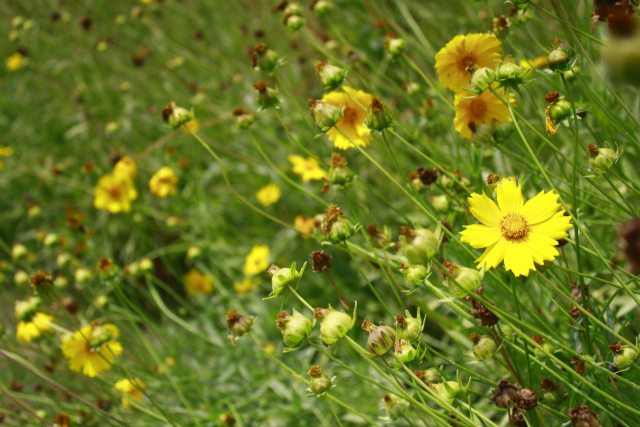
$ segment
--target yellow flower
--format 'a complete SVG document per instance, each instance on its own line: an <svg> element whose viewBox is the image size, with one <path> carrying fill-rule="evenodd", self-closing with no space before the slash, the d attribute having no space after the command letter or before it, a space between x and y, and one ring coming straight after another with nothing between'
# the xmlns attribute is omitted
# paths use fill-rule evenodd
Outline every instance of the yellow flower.
<svg viewBox="0 0 640 427"><path fill-rule="evenodd" d="M7 157L12 155L13 153L13 148L9 146L0 146L0 157Z"/></svg>
<svg viewBox="0 0 640 427"><path fill-rule="evenodd" d="M137 192L131 180L121 175L111 174L106 174L100 178L97 185L94 190L94 205L96 209L108 210L112 213L127 212L131 210L131 202L137 198Z"/></svg>
<svg viewBox="0 0 640 427"><path fill-rule="evenodd" d="M269 266L268 260L270 253L269 247L266 245L254 245L250 253L246 256L245 263L243 267L243 271L246 276L251 277L261 273L265 272Z"/></svg>
<svg viewBox="0 0 640 427"><path fill-rule="evenodd" d="M302 233L311 234L313 231L315 226L315 222L314 218L303 215L299 215L294 218L294 229ZM302 237L306 239L308 237L303 234Z"/></svg>
<svg viewBox="0 0 640 427"><path fill-rule="evenodd" d="M257 287L260 283L260 280L257 278L251 279L246 277L240 282L236 282L233 286L237 293L241 296Z"/></svg>
<svg viewBox="0 0 640 427"><path fill-rule="evenodd" d="M132 158L128 156L124 156L117 162L113 169L113 173L117 175L121 175L131 180L135 179L137 172L137 167L135 162Z"/></svg>
<svg viewBox="0 0 640 427"><path fill-rule="evenodd" d="M566 216L564 210L558 211L560 205L557 201L559 196L552 191L547 193L543 191L526 203L523 203L522 188L513 180L505 178L496 187L497 206L487 195L474 193L469 197L470 211L481 224L468 225L462 234L461 242L469 243L473 248L486 248L485 252L476 260L478 269L486 262L486 269L496 267L504 260L505 268L513 272L516 277L521 275L528 276L530 269L536 270L536 265L543 265L545 261L553 261L558 254L555 248L559 240L568 236L567 231L572 227L571 216Z"/></svg>
<svg viewBox="0 0 640 427"><path fill-rule="evenodd" d="M154 174L149 182L150 192L160 198L164 198L171 195L175 195L177 193L177 189L176 185L179 180L173 169L167 166L163 167Z"/></svg>
<svg viewBox="0 0 640 427"><path fill-rule="evenodd" d="M90 377L96 377L99 372L110 370L116 356L119 356L123 351L122 345L118 341L112 340L119 336L119 330L114 324L105 324L103 325L91 325L81 328L80 331L76 331L73 336L64 342L62 346L62 351L64 355L69 361L69 368L75 372L81 372ZM98 345L94 348L90 343L92 340L92 334L100 328L100 332L110 331L110 336L107 341Z"/></svg>
<svg viewBox="0 0 640 427"><path fill-rule="evenodd" d="M121 400L123 407L131 407L132 405L131 401L133 400L142 401L144 395L143 391L146 390L146 385L140 379L136 378L130 379L123 379L118 381L114 386L115 389L123 392L123 396Z"/></svg>
<svg viewBox="0 0 640 427"><path fill-rule="evenodd" d="M331 92L324 95L321 102L335 106L345 106L343 116L336 125L355 143L360 146L368 146L372 139L370 132L372 131L365 126L366 110L372 102L373 96L363 91L344 86L343 89L347 92ZM335 147L340 149L345 150L353 146L351 142L334 127L333 127L326 133L330 140L334 142Z"/></svg>
<svg viewBox="0 0 640 427"><path fill-rule="evenodd" d="M519 64L524 70L531 69L543 69L547 67L548 63L548 56L539 56L532 60L524 59L519 62Z"/></svg>
<svg viewBox="0 0 640 427"><path fill-rule="evenodd" d="M53 328L48 324L44 322L54 322L54 317L40 312L37 312L30 321L22 321L18 323L16 333L17 342L29 342L40 337L43 333L50 332Z"/></svg>
<svg viewBox="0 0 640 427"><path fill-rule="evenodd" d="M463 138L471 139L473 133L469 125L472 122L477 125L484 123L491 125L494 120L506 122L511 121L508 108L490 91L484 91L480 96L473 98L465 98L459 95L455 95L454 104L456 112L454 119L454 127L460 133ZM511 105L515 107L515 98L513 94L510 94ZM496 91L504 99L503 88Z"/></svg>
<svg viewBox="0 0 640 427"><path fill-rule="evenodd" d="M185 289L187 293L190 297L194 297L198 294L202 294L206 295L210 294L213 290L213 281L211 277L205 275L196 269L192 268L183 276L183 280L185 285Z"/></svg>
<svg viewBox="0 0 640 427"><path fill-rule="evenodd" d="M24 61L24 57L21 53L17 52L5 59L6 67L8 71L14 71L20 68L24 65L25 59Z"/></svg>
<svg viewBox="0 0 640 427"><path fill-rule="evenodd" d="M327 177L326 171L320 167L319 163L314 159L310 157L306 159L299 155L291 154L287 158L293 166L293 172L299 174L301 177L303 182L308 182L311 180L319 180Z"/></svg>
<svg viewBox="0 0 640 427"><path fill-rule="evenodd" d="M279 186L273 183L270 183L259 190L256 194L257 199L262 205L267 206L271 205L277 202L281 195L281 190Z"/></svg>
<svg viewBox="0 0 640 427"><path fill-rule="evenodd" d="M469 86L470 81L470 75L465 72L468 63L473 63L481 67L495 68L494 61L500 59L501 43L495 35L489 34L469 34L467 35L457 35L436 54L436 63L435 68L439 75L439 79L445 87L457 93L462 94L467 93L461 88Z"/></svg>
<svg viewBox="0 0 640 427"><path fill-rule="evenodd" d="M200 128L200 123L197 117L193 117L190 121L185 124L186 128L185 127L181 127L182 131L187 134L190 134L189 130L191 130L191 132L195 133L199 132Z"/></svg>

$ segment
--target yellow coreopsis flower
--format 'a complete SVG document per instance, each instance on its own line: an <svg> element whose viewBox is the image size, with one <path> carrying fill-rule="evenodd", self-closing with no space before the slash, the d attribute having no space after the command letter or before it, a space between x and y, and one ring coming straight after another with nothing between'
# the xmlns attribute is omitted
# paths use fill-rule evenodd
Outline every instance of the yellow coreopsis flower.
<svg viewBox="0 0 640 427"><path fill-rule="evenodd" d="M1 146L0 144L0 157L7 157L12 155L13 153L13 148L9 146Z"/></svg>
<svg viewBox="0 0 640 427"><path fill-rule="evenodd" d="M559 195L551 191L547 193L542 191L524 205L521 187L513 180L505 178L496 187L497 206L487 195L474 193L469 197L470 211L481 224L467 225L462 233L461 241L469 244L474 248L486 248L485 252L476 260L478 269L485 263L487 269L497 267L503 260L507 270L511 270L515 276L528 276L530 269L536 270L536 264L540 266L546 261L553 261L558 254L556 247L559 240L568 236L567 231L573 226L570 222L571 216L565 215L565 210L557 211L561 205L557 202Z"/></svg>
<svg viewBox="0 0 640 427"><path fill-rule="evenodd" d="M519 64L524 70L529 69L542 69L548 66L548 56L539 56L532 60L526 59L520 60Z"/></svg>
<svg viewBox="0 0 640 427"><path fill-rule="evenodd" d="M196 269L191 268L183 277L183 280L185 285L185 289L187 293L190 297L194 297L198 294L202 294L206 295L210 294L213 290L213 282L212 278L202 273Z"/></svg>
<svg viewBox="0 0 640 427"><path fill-rule="evenodd" d="M113 340L119 336L119 330L114 324L95 325L93 324L82 328L74 333L74 335L63 343L62 348L63 355L69 360L69 368L76 373L82 370L83 374L92 377L97 376L99 372L110 370L116 356L122 355L123 349L120 342Z"/></svg>
<svg viewBox="0 0 640 427"><path fill-rule="evenodd" d="M177 184L179 180L173 169L167 166L163 167L154 174L149 182L150 192L160 198L164 198L171 195L175 195L177 192Z"/></svg>
<svg viewBox="0 0 640 427"><path fill-rule="evenodd" d="M292 154L287 157L288 159L293 166L293 172L300 175L303 182L308 182L311 180L319 180L328 176L326 171L322 169L319 163L314 159L310 157L306 159L299 155Z"/></svg>
<svg viewBox="0 0 640 427"><path fill-rule="evenodd" d="M136 177L137 171L137 166L135 162L132 158L128 156L124 156L114 165L113 173L117 175L121 175L128 178L128 179L132 180Z"/></svg>
<svg viewBox="0 0 640 427"><path fill-rule="evenodd" d="M368 146L372 139L370 134L371 130L366 127L365 122L367 110L373 99L373 95L344 86L343 88L345 92L331 92L324 95L321 101L327 104L335 106L343 106L344 110L343 115L336 125L356 144L360 146ZM334 142L335 147L344 150L354 146L335 126L326 133L330 140Z"/></svg>
<svg viewBox="0 0 640 427"><path fill-rule="evenodd" d="M135 400L139 402L142 401L144 395L143 391L146 390L146 384L136 377L131 379L123 379L118 381L114 386L115 389L120 391L124 394L121 400L123 407L132 407L131 401Z"/></svg>
<svg viewBox="0 0 640 427"><path fill-rule="evenodd" d="M315 226L315 222L314 218L303 215L299 215L294 218L294 229L302 233L305 233L310 235L313 231ZM309 237L303 234L302 237L306 239Z"/></svg>
<svg viewBox="0 0 640 427"><path fill-rule="evenodd" d="M24 65L25 59L24 61L24 56L19 52L15 52L15 53L5 59L5 61L6 67L8 71L14 71L20 68Z"/></svg>
<svg viewBox="0 0 640 427"><path fill-rule="evenodd" d="M277 185L273 183L270 183L259 190L256 194L257 199L262 205L267 206L271 205L277 202L281 195L281 188Z"/></svg>
<svg viewBox="0 0 640 427"><path fill-rule="evenodd" d="M491 92L487 90L477 97L471 98L466 98L456 94L454 101L454 105L456 112L454 119L454 127L460 133L463 138L472 139L473 132L470 126L486 123L490 125L494 120L506 122L511 120L508 108ZM510 101L512 106L515 106L515 98L513 94L510 94ZM500 96L504 97L503 88L496 91Z"/></svg>
<svg viewBox="0 0 640 427"><path fill-rule="evenodd" d="M251 277L261 273L265 272L269 266L269 262L268 261L270 253L269 247L266 245L255 245L250 252L246 257L245 262L243 269L244 274L248 277Z"/></svg>
<svg viewBox="0 0 640 427"><path fill-rule="evenodd" d="M54 317L38 311L29 321L22 321L18 323L16 333L16 338L18 342L29 342L40 337L44 333L50 332L52 328L47 322L54 322Z"/></svg>
<svg viewBox="0 0 640 427"><path fill-rule="evenodd" d="M467 35L457 35L440 50L436 55L436 63L435 68L439 75L439 79L445 87L459 94L465 94L462 88L468 86L470 82L470 75L466 73L467 64L472 63L482 67L486 67L493 68L495 65L493 61L500 59L501 43L495 35L489 34L469 34Z"/></svg>
<svg viewBox="0 0 640 427"><path fill-rule="evenodd" d="M254 289L260 284L260 280L257 278L252 279L246 277L240 282L235 282L233 286L237 293L241 296Z"/></svg>
<svg viewBox="0 0 640 427"><path fill-rule="evenodd" d="M125 176L114 174L107 174L100 178L97 185L94 190L94 205L96 209L108 210L112 213L127 212L131 210L131 202L137 198L137 192L131 180Z"/></svg>
<svg viewBox="0 0 640 427"><path fill-rule="evenodd" d="M186 123L184 127L181 127L182 131L187 134L190 134L189 130L190 131L194 133L195 133L199 132L200 128L200 122L197 117L193 117L191 120Z"/></svg>

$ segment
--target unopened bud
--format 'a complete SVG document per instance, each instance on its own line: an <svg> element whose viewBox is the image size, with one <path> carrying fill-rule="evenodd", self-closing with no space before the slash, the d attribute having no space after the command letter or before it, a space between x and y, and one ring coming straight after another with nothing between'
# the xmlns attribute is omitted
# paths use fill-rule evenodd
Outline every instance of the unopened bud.
<svg viewBox="0 0 640 427"><path fill-rule="evenodd" d="M409 363L413 361L419 357L419 351L412 346L407 340L403 339L398 339L394 344L396 358L397 356L401 362L405 364Z"/></svg>
<svg viewBox="0 0 640 427"><path fill-rule="evenodd" d="M569 61L569 55L565 51L560 49L556 49L551 52L548 56L547 61L548 68L554 71L557 70L564 70Z"/></svg>
<svg viewBox="0 0 640 427"><path fill-rule="evenodd" d="M496 342L490 337L486 336L481 336L474 332L471 335L470 339L474 342L473 349L473 353L475 357L478 361L482 361L493 356L497 348Z"/></svg>
<svg viewBox="0 0 640 427"><path fill-rule="evenodd" d="M310 108L310 115L314 118L317 129L324 133L328 132L342 117L344 112L344 107L339 107L324 103L324 102L311 99L307 102Z"/></svg>
<svg viewBox="0 0 640 427"><path fill-rule="evenodd" d="M589 157L589 164L592 169L593 170L598 173L602 173L610 169L616 162L618 158L618 153L610 148L598 148L593 144L588 145Z"/></svg>
<svg viewBox="0 0 640 427"><path fill-rule="evenodd" d="M51 277L48 272L43 271L39 271L39 272L31 276L30 281L32 287L37 294L45 294L49 292L52 288L54 283Z"/></svg>
<svg viewBox="0 0 640 427"><path fill-rule="evenodd" d="M381 131L387 128L391 125L392 121L392 117L385 108L383 103L379 99L374 97L371 103L368 108L366 117L365 122L366 126L370 129Z"/></svg>
<svg viewBox="0 0 640 427"><path fill-rule="evenodd" d="M380 356L385 354L388 350L392 348L396 340L395 330L385 325L377 326L371 322L365 319L361 326L361 327L368 336L367 343L367 348L370 353Z"/></svg>
<svg viewBox="0 0 640 427"><path fill-rule="evenodd" d="M173 129L176 129L182 125L187 123L194 118L194 113L193 109L189 110L177 106L176 102L169 102L162 111L162 117L169 127Z"/></svg>
<svg viewBox="0 0 640 427"><path fill-rule="evenodd" d="M101 257L98 262L97 266L100 276L104 280L109 280L115 277L119 270L118 266L114 264L112 260L104 257Z"/></svg>
<svg viewBox="0 0 640 427"><path fill-rule="evenodd" d="M422 381L426 384L430 384L439 383L443 381L442 375L440 373L436 368L430 368L423 371L415 371L415 375Z"/></svg>
<svg viewBox="0 0 640 427"><path fill-rule="evenodd" d="M17 260L26 256L28 251L26 247L20 243L13 243L11 253L13 260Z"/></svg>
<svg viewBox="0 0 640 427"><path fill-rule="evenodd" d="M508 122L494 121L493 126L494 131L493 136L495 141L500 144L506 141L515 130L516 129L514 123L511 121Z"/></svg>
<svg viewBox="0 0 640 427"><path fill-rule="evenodd" d="M393 394L388 394L383 397L384 406L388 417L392 420L396 420L402 417L409 406L409 402Z"/></svg>
<svg viewBox="0 0 640 427"><path fill-rule="evenodd" d="M314 312L314 318L321 322L320 331L320 339L327 345L332 345L343 337L350 330L353 325L353 320L348 314L342 311L336 311L329 305L328 309L316 308Z"/></svg>
<svg viewBox="0 0 640 427"><path fill-rule="evenodd" d="M522 67L516 63L515 58L511 55L507 55L507 56L502 63L498 65L496 76L496 80L503 81L516 78L523 73Z"/></svg>
<svg viewBox="0 0 640 427"><path fill-rule="evenodd" d="M348 168L346 158L341 156L335 152L331 154L331 159L329 162L330 169L329 170L329 179L332 184L339 185L345 185L352 181L354 176L353 172Z"/></svg>
<svg viewBox="0 0 640 427"><path fill-rule="evenodd" d="M609 346L609 348L613 354L613 364L619 369L628 369L637 357L637 351L630 347L621 343L612 342Z"/></svg>
<svg viewBox="0 0 640 427"><path fill-rule="evenodd" d="M568 117L571 113L571 103L561 98L549 107L548 113L550 118L556 121L562 120Z"/></svg>
<svg viewBox="0 0 640 427"><path fill-rule="evenodd" d="M323 224L326 235L333 243L338 243L346 240L352 236L355 230L353 225L349 220L345 218L342 212L342 209L334 205L330 205L327 209Z"/></svg>
<svg viewBox="0 0 640 427"><path fill-rule="evenodd" d="M313 394L320 395L328 391L332 388L332 380L325 373L320 370L319 366L316 365L311 367L308 372L308 374L311 378L309 384L309 389Z"/></svg>
<svg viewBox="0 0 640 427"><path fill-rule="evenodd" d="M326 0L312 0L309 7L313 12L315 16L320 17L325 15L333 9L333 4Z"/></svg>
<svg viewBox="0 0 640 427"><path fill-rule="evenodd" d="M15 314L17 319L21 322L29 322L33 317L39 309L41 304L41 299L37 297L29 297L23 301L15 301Z"/></svg>
<svg viewBox="0 0 640 427"><path fill-rule="evenodd" d="M316 73L320 78L322 84L325 91L331 91L339 88L342 84L346 76L346 70L342 68L332 65L325 61L323 62L316 62Z"/></svg>
<svg viewBox="0 0 640 427"><path fill-rule="evenodd" d="M407 310L407 316L400 314L396 315L395 318L396 330L397 338L405 340L411 343L418 341L422 335L423 327L424 326L418 312L418 317L413 318Z"/></svg>
<svg viewBox="0 0 640 427"><path fill-rule="evenodd" d="M445 381L447 382L429 384L430 388L443 400L450 404L452 404L457 396L462 392L462 390L459 383L454 381Z"/></svg>
<svg viewBox="0 0 640 427"><path fill-rule="evenodd" d="M236 116L236 125L238 129L247 129L250 125L254 123L256 119L255 115L250 113L246 113L242 108L237 108L233 110L233 115Z"/></svg>
<svg viewBox="0 0 640 427"><path fill-rule="evenodd" d="M448 211L450 202L450 200L449 196L445 195L441 195L439 196L430 196L429 199L435 210L440 213L444 213Z"/></svg>
<svg viewBox="0 0 640 427"><path fill-rule="evenodd" d="M266 87L265 81L259 81L253 85L257 91L257 95L256 102L260 107L261 110L268 109L266 108L274 107L281 102L278 95L278 90L276 89Z"/></svg>
<svg viewBox="0 0 640 427"><path fill-rule="evenodd" d="M111 340L113 334L112 330L101 325L92 325L90 338L89 339L89 343L92 348L99 348L103 344Z"/></svg>
<svg viewBox="0 0 640 427"><path fill-rule="evenodd" d="M381 249L387 246L391 238L391 234L389 228L385 225L382 230L378 229L375 224L372 224L367 227L367 232L369 239L369 241L374 248Z"/></svg>
<svg viewBox="0 0 640 427"><path fill-rule="evenodd" d="M564 398L564 394L561 385L556 385L553 381L549 379L544 379L540 384L540 393L541 397L547 404L554 405L561 402Z"/></svg>
<svg viewBox="0 0 640 427"><path fill-rule="evenodd" d="M306 22L305 18L299 15L285 14L284 22L286 27L288 31L293 33L303 26Z"/></svg>
<svg viewBox="0 0 640 427"><path fill-rule="evenodd" d="M402 252L411 264L423 264L427 262L429 258L435 255L438 249L438 240L432 231L425 229L411 229L405 226L399 227L404 235L399 237L402 244Z"/></svg>
<svg viewBox="0 0 640 427"><path fill-rule="evenodd" d="M545 350L550 353L552 353L555 351L555 347L550 343L546 340L539 336L535 335L533 337L534 342L537 344L534 348L534 352L537 357L542 360L546 360L546 353L542 350Z"/></svg>
<svg viewBox="0 0 640 427"><path fill-rule="evenodd" d="M399 37L396 32L391 31L387 35L384 40L383 44L385 48L392 58L397 57L405 51L407 47L407 43L404 39Z"/></svg>
<svg viewBox="0 0 640 427"><path fill-rule="evenodd" d="M312 321L294 309L292 315L290 315L285 311L279 313L276 322L276 324L282 333L285 344L292 349L299 347L304 340L308 337L312 330L313 326Z"/></svg>
<svg viewBox="0 0 640 427"><path fill-rule="evenodd" d="M187 258L192 259L193 259L197 258L201 256L202 252L201 248L196 245L190 245L187 250Z"/></svg>
<svg viewBox="0 0 640 427"><path fill-rule="evenodd" d="M480 285L481 276L480 272L475 269L460 266L454 263L445 261L443 265L454 280L449 280L448 277L444 271L441 272L443 278L447 278L446 283L449 287L450 293L458 297L463 297L470 293L474 292L476 288Z"/></svg>
<svg viewBox="0 0 640 427"><path fill-rule="evenodd" d="M477 91L482 92L489 88L496 78L495 70L487 67L480 68L474 64L470 67L466 68L471 71L471 76L469 85L471 89Z"/></svg>
<svg viewBox="0 0 640 427"><path fill-rule="evenodd" d="M250 331L253 325L254 318L251 316L243 315L234 310L230 309L227 313L226 317L229 329L231 333L237 337L244 335Z"/></svg>
<svg viewBox="0 0 640 427"><path fill-rule="evenodd" d="M252 54L252 67L253 69L269 73L272 73L276 66L279 65L279 57L275 52L268 48L266 44L262 43L259 43L254 46Z"/></svg>
<svg viewBox="0 0 640 427"><path fill-rule="evenodd" d="M45 237L43 241L44 246L46 247L50 247L54 245L59 242L59 235L54 233L48 233Z"/></svg>

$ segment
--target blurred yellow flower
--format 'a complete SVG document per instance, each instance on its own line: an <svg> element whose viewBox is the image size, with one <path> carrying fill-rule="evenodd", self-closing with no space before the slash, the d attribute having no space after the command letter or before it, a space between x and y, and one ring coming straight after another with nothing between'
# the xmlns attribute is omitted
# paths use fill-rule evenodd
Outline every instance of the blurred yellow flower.
<svg viewBox="0 0 640 427"><path fill-rule="evenodd" d="M0 144L0 157L7 157L12 155L13 153L13 148L9 146L1 146Z"/></svg>
<svg viewBox="0 0 640 427"><path fill-rule="evenodd" d="M262 205L267 206L271 205L277 202L281 195L281 188L277 185L273 183L270 183L259 190L256 194L257 199Z"/></svg>
<svg viewBox="0 0 640 427"><path fill-rule="evenodd" d="M163 167L154 174L149 182L150 192L160 198L164 198L171 195L175 195L177 193L177 189L176 185L179 180L173 169L167 166Z"/></svg>
<svg viewBox="0 0 640 427"><path fill-rule="evenodd" d="M250 252L246 257L244 266L243 267L243 271L246 276L251 277L261 273L265 272L269 266L268 260L270 253L269 247L266 245L255 245Z"/></svg>
<svg viewBox="0 0 640 427"><path fill-rule="evenodd" d="M137 192L131 180L124 176L115 174L106 174L100 178L94 190L94 205L96 209L104 210L108 210L112 213L129 212L131 208L131 202L137 198Z"/></svg>
<svg viewBox="0 0 640 427"><path fill-rule="evenodd" d="M548 63L548 56L539 56L532 60L526 59L520 60L519 64L524 70L531 69L543 69L547 67Z"/></svg>
<svg viewBox="0 0 640 427"><path fill-rule="evenodd" d="M65 341L62 346L62 351L64 355L69 361L69 368L76 373L82 370L83 374L94 378L99 372L110 370L116 356L122 355L123 349L120 342L113 340L119 336L119 330L114 324L105 324L103 325L91 325L81 328L80 331L76 331L73 336Z"/></svg>
<svg viewBox="0 0 640 427"><path fill-rule="evenodd" d="M0 171L4 169L5 163L4 161L0 161Z"/></svg>
<svg viewBox="0 0 640 427"><path fill-rule="evenodd" d="M471 127L469 125L473 122L472 126L484 123L491 125L494 120L505 122L511 121L508 108L490 91L484 91L480 96L473 98L465 98L459 95L455 96L454 103L456 114L454 118L454 127L460 133L463 138L471 139L473 134ZM515 98L513 94L510 94L511 105L515 107ZM500 96L504 96L504 90L500 89L496 91Z"/></svg>
<svg viewBox="0 0 640 427"><path fill-rule="evenodd" d="M302 233L311 234L313 231L315 226L315 222L314 218L303 215L299 215L294 218L294 229ZM306 239L308 237L303 234L302 237Z"/></svg>
<svg viewBox="0 0 640 427"><path fill-rule="evenodd" d="M184 125L187 127L181 127L182 131L187 134L190 134L189 130L191 130L191 132L195 133L199 132L200 128L200 122L197 117L194 117Z"/></svg>
<svg viewBox="0 0 640 427"><path fill-rule="evenodd" d="M156 0L139 0L144 4L150 4L154 2Z"/></svg>
<svg viewBox="0 0 640 427"><path fill-rule="evenodd" d="M287 158L293 166L293 172L300 175L303 182L308 182L311 180L319 180L328 176L325 170L321 168L320 164L314 159L310 157L306 159L299 155L291 154Z"/></svg>
<svg viewBox="0 0 640 427"><path fill-rule="evenodd" d="M20 68L24 65L25 59L24 61L24 57L21 53L17 52L5 59L6 67L8 71L14 71Z"/></svg>
<svg viewBox="0 0 640 427"><path fill-rule="evenodd" d="M360 146L368 146L372 139L370 134L371 130L366 127L365 122L367 112L366 110L372 102L373 96L360 90L356 90L349 87L343 86L344 92L331 92L324 95L321 102L335 106L345 106L343 116L336 125L339 128L356 144ZM330 140L334 142L335 147L344 150L354 146L336 127L333 127L326 133Z"/></svg>
<svg viewBox="0 0 640 427"><path fill-rule="evenodd" d="M445 87L459 94L465 94L462 88L468 86L470 82L470 75L465 71L468 63L473 63L481 67L495 68L493 60L500 60L501 43L495 35L489 34L469 34L467 35L457 35L440 50L436 55L436 63L435 68L439 75L439 79Z"/></svg>
<svg viewBox="0 0 640 427"><path fill-rule="evenodd" d="M18 323L16 333L16 338L18 342L29 342L40 337L43 333L50 332L53 328L48 324L44 322L54 322L54 317L38 311L29 321L22 321Z"/></svg>
<svg viewBox="0 0 640 427"><path fill-rule="evenodd" d="M137 172L137 166L135 162L132 158L128 156L124 156L118 161L114 167L113 172L116 175L121 175L131 180L135 179Z"/></svg>
<svg viewBox="0 0 640 427"><path fill-rule="evenodd" d="M146 390L146 385L140 379L136 378L130 379L123 379L118 381L114 386L115 389L120 391L124 394L121 400L123 407L131 407L132 405L131 401L135 400L139 402L142 401L144 395L143 391Z"/></svg>
<svg viewBox="0 0 640 427"><path fill-rule="evenodd" d="M186 293L191 297L201 294L208 295L213 291L213 282L212 278L202 273L196 269L192 268L183 277Z"/></svg>
<svg viewBox="0 0 640 427"><path fill-rule="evenodd" d="M245 277L241 282L235 282L233 286L237 293L241 296L250 291L256 288L260 283L260 279L254 277L253 279Z"/></svg>

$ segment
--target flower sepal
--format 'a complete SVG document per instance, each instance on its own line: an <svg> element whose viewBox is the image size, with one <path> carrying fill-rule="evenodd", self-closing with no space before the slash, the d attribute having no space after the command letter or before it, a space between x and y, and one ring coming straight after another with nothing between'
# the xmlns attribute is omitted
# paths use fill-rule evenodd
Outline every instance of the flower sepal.
<svg viewBox="0 0 640 427"><path fill-rule="evenodd" d="M535 79L525 81L525 78L531 73L531 69L523 70L522 66L518 65L512 55L507 55L504 61L498 61L494 60L496 77L495 81L501 83L494 89L496 90L507 87L511 88L522 97L523 96L518 86L520 85L529 83L534 81Z"/></svg>

